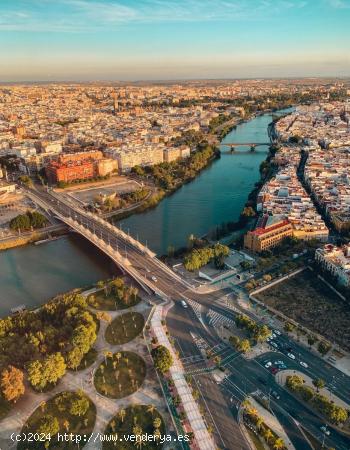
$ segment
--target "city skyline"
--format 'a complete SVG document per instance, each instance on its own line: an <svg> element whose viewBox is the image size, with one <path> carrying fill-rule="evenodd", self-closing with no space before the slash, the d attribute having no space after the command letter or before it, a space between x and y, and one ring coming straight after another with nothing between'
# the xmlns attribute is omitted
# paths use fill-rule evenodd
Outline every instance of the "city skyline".
<svg viewBox="0 0 350 450"><path fill-rule="evenodd" d="M350 76L350 59L347 49L350 33L347 27L350 16L350 0L320 0L317 5L309 0L247 0L243 1L225 0L216 1L214 9L211 1L133 0L124 1L106 0L59 0L53 4L47 1L4 0L0 7L0 38L3 44L0 53L2 60L6 62L0 70L0 81L49 81L138 80L279 77L328 76Z"/></svg>

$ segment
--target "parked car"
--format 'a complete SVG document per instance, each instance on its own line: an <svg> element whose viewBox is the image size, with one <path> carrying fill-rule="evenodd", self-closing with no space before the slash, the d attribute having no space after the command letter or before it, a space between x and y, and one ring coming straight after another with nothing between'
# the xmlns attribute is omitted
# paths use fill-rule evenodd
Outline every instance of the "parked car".
<svg viewBox="0 0 350 450"><path fill-rule="evenodd" d="M277 349L278 349L278 344L276 342L272 341L270 343L271 347L272 346Z"/></svg>
<svg viewBox="0 0 350 450"><path fill-rule="evenodd" d="M276 335L280 336L281 334L282 333L278 330L273 330Z"/></svg>
<svg viewBox="0 0 350 450"><path fill-rule="evenodd" d="M268 368L272 366L272 362L269 361L265 364L265 368Z"/></svg>

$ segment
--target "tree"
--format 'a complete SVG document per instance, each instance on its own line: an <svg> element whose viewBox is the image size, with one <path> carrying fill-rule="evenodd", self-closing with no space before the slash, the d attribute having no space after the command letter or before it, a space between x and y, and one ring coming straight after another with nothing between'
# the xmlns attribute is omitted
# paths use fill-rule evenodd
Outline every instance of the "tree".
<svg viewBox="0 0 350 450"><path fill-rule="evenodd" d="M269 443L272 437L274 436L271 430L269 429L271 428L266 428L266 430L264 432L264 438L269 445Z"/></svg>
<svg viewBox="0 0 350 450"><path fill-rule="evenodd" d="M4 398L8 401L13 401L14 403L18 400L20 396L24 394L25 390L23 379L24 376L22 371L15 367L10 365L8 368L3 370L1 374L1 388Z"/></svg>
<svg viewBox="0 0 350 450"><path fill-rule="evenodd" d="M297 390L299 388L303 385L305 381L304 380L301 376L297 375L288 375L286 379L286 385L289 389L293 390Z"/></svg>
<svg viewBox="0 0 350 450"><path fill-rule="evenodd" d="M274 443L273 446L274 449L277 450L281 450L285 448L285 444L283 440L284 439L278 438L277 438Z"/></svg>
<svg viewBox="0 0 350 450"><path fill-rule="evenodd" d="M67 367L71 369L77 369L80 364L82 360L84 355L78 347L76 347L71 350L71 351L67 353L66 359Z"/></svg>
<svg viewBox="0 0 350 450"><path fill-rule="evenodd" d="M344 408L334 405L333 406L330 412L329 417L332 422L338 424L343 423L347 421L349 415L347 410Z"/></svg>
<svg viewBox="0 0 350 450"><path fill-rule="evenodd" d="M160 418L161 417L156 417L153 421L153 425L155 429L159 429L161 427L162 421Z"/></svg>
<svg viewBox="0 0 350 450"><path fill-rule="evenodd" d="M163 373L167 372L173 364L173 360L172 356L169 351L165 346L159 345L159 346L153 349L151 353L154 361L154 365L156 369Z"/></svg>
<svg viewBox="0 0 350 450"><path fill-rule="evenodd" d="M152 416L153 417L155 410L156 409L154 405L152 404L147 407L147 412L150 412Z"/></svg>
<svg viewBox="0 0 350 450"><path fill-rule="evenodd" d="M324 380L320 378L319 378L312 380L313 385L316 387L317 391L318 393L320 389L324 388L326 384Z"/></svg>
<svg viewBox="0 0 350 450"><path fill-rule="evenodd" d="M71 400L70 411L69 409L71 415L78 416L84 416L88 410L89 408L89 402L88 398L84 395L80 393L79 393Z"/></svg>
<svg viewBox="0 0 350 450"><path fill-rule="evenodd" d="M136 439L136 444L139 448L140 447L143 445L142 436L143 431L141 427L139 425L135 425L133 428L133 433Z"/></svg>
<svg viewBox="0 0 350 450"><path fill-rule="evenodd" d="M32 386L40 390L44 389L48 383L56 383L65 373L66 369L66 365L63 357L60 352L58 352L48 356L44 361L36 360L32 361L28 366L28 378Z"/></svg>
<svg viewBox="0 0 350 450"><path fill-rule="evenodd" d="M318 346L318 351L323 355L327 354L331 348L331 345L324 341L321 341Z"/></svg>
<svg viewBox="0 0 350 450"><path fill-rule="evenodd" d="M251 206L246 206L242 211L241 215L244 217L254 217L256 214L254 210Z"/></svg>
<svg viewBox="0 0 350 450"><path fill-rule="evenodd" d="M256 424L255 424L258 431L260 431L261 430L264 423L263 419L261 417L257 417Z"/></svg>
<svg viewBox="0 0 350 450"><path fill-rule="evenodd" d="M121 409L118 414L119 417L122 423L124 422L125 417L126 413L125 409Z"/></svg>
<svg viewBox="0 0 350 450"><path fill-rule="evenodd" d="M308 344L310 347L310 349L312 345L315 344L316 340L315 336L311 335L308 335L307 340Z"/></svg>
<svg viewBox="0 0 350 450"><path fill-rule="evenodd" d="M37 433L45 435L50 435L52 436L58 433L60 428L59 427L59 422L57 418L49 414L48 415L44 415L39 421L37 430Z"/></svg>
<svg viewBox="0 0 350 450"><path fill-rule="evenodd" d="M250 341L247 339L242 339L239 344L237 349L240 351L244 352L242 353L247 353L251 348Z"/></svg>
<svg viewBox="0 0 350 450"><path fill-rule="evenodd" d="M284 330L287 332L292 332L295 328L295 327L292 323L288 322L287 321L284 325Z"/></svg>

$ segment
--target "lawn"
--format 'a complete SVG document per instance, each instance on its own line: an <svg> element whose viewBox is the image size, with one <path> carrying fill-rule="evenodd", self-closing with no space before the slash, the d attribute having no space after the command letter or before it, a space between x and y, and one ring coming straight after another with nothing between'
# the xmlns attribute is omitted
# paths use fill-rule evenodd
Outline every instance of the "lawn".
<svg viewBox="0 0 350 450"><path fill-rule="evenodd" d="M11 404L5 400L2 396L1 394L0 396L0 421L5 417L6 417L9 412L11 408Z"/></svg>
<svg viewBox="0 0 350 450"><path fill-rule="evenodd" d="M93 402L82 392L76 392L66 391L56 395L49 400L38 407L27 420L22 429L21 433L42 433L47 436L51 431L52 438L49 445L49 450L73 450L84 447L86 441L92 432L96 418L96 408ZM58 432L63 433L71 433L82 436L79 448L72 440L58 442L55 436ZM44 449L45 442L30 442L27 440L18 444L17 450Z"/></svg>
<svg viewBox="0 0 350 450"><path fill-rule="evenodd" d="M84 356L80 364L77 369L78 370L83 370L91 366L96 360L98 355L98 351L96 349L92 348L84 355Z"/></svg>
<svg viewBox="0 0 350 450"><path fill-rule="evenodd" d="M132 352L123 351L107 356L101 363L95 372L94 381L95 387L98 392L108 397L117 399L125 397L137 391L144 381L146 374L146 364L142 357Z"/></svg>
<svg viewBox="0 0 350 450"><path fill-rule="evenodd" d="M134 306L140 302L141 298L138 296L131 296L126 303L112 292L106 294L103 288L88 297L88 304L96 309L107 311L112 311L124 309Z"/></svg>
<svg viewBox="0 0 350 450"><path fill-rule="evenodd" d="M105 338L107 342L113 345L117 345L124 344L132 340L142 332L144 325L144 318L142 314L135 312L128 312L114 319L108 326L105 333Z"/></svg>
<svg viewBox="0 0 350 450"><path fill-rule="evenodd" d="M257 294L256 298L261 301L277 310L313 331L318 333L330 341L336 343L341 347L350 351L350 312L349 305L341 300L323 281L318 278L316 274L309 270L306 270L293 277Z"/></svg>
<svg viewBox="0 0 350 450"><path fill-rule="evenodd" d="M118 412L108 424L105 430L105 435L118 435L118 440L123 438L123 436L135 435L134 428L135 426L140 427L140 431L144 434L152 435L156 429L154 425L154 419L161 419L161 424L159 428L158 427L160 434L164 436L166 431L164 421L160 414L156 409L152 410L152 407L145 405L134 405L123 410L124 416L120 409ZM163 448L163 444L154 442L146 442L141 446L142 450L150 450L157 449L159 450ZM137 447L135 442L130 442L124 441L118 448L124 450L133 450ZM103 450L115 450L116 448L113 442L105 442L103 444Z"/></svg>

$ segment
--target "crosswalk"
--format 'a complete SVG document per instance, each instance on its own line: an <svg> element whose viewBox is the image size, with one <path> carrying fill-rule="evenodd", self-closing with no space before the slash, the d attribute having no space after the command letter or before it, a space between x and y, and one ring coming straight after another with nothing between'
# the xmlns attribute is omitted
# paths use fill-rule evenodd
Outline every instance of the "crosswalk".
<svg viewBox="0 0 350 450"><path fill-rule="evenodd" d="M216 328L220 327L231 328L235 325L234 321L215 311L211 310L208 311L207 316L209 319L209 324Z"/></svg>
<svg viewBox="0 0 350 450"><path fill-rule="evenodd" d="M198 303L197 302L190 299L187 299L187 303L190 305L193 310L195 314L198 319L201 319L202 305Z"/></svg>

